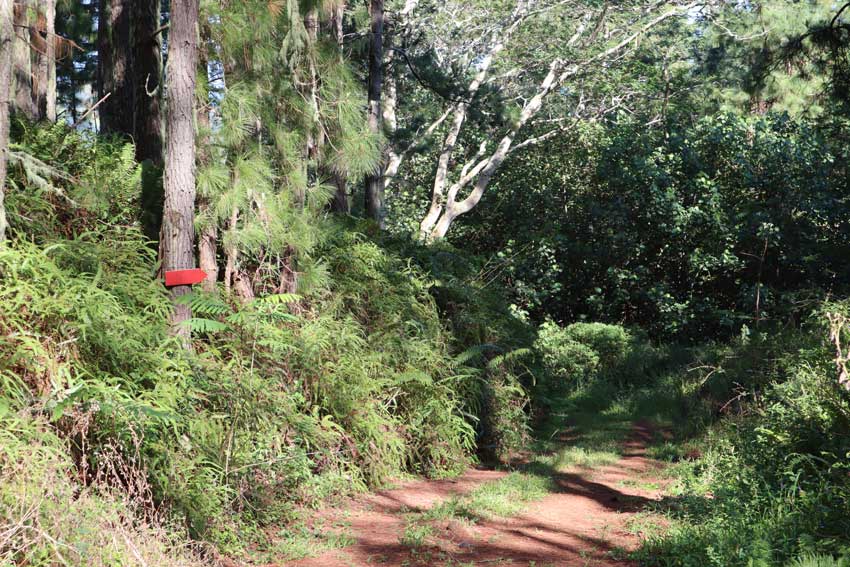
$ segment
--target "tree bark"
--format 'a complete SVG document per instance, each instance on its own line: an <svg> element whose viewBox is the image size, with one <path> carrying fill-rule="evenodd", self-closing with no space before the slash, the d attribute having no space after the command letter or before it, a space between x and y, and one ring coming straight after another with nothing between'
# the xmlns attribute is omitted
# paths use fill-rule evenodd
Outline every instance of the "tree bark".
<svg viewBox="0 0 850 567"><path fill-rule="evenodd" d="M384 19L383 0L370 0L371 32L369 54L368 101L368 124L371 131L375 134L381 134L382 110L381 106L383 79L383 33ZM365 178L365 205L367 216L376 221L381 229L385 228L384 185L380 169Z"/></svg>
<svg viewBox="0 0 850 567"><path fill-rule="evenodd" d="M336 213L341 214L350 214L350 203L347 192L347 180L345 176L336 172L331 172L331 178L335 188L334 198L331 203L331 210ZM343 27L346 2L344 1L337 6L331 19L331 26L337 45L339 55L340 63L344 64L343 49Z"/></svg>
<svg viewBox="0 0 850 567"><path fill-rule="evenodd" d="M431 241L444 238L453 221L459 216L468 212L477 205L497 170L508 156L517 134L541 109L545 98L560 81L562 61L555 61L550 66L549 72L541 84L537 93L524 105L519 118L513 125L511 129L501 140L495 151L491 155L474 166L470 164L464 168L460 179L449 189L446 206L424 239ZM458 192L475 176L475 185L469 196L460 202L456 201Z"/></svg>
<svg viewBox="0 0 850 567"><path fill-rule="evenodd" d="M210 210L211 206L207 198L198 198L198 210L208 219L208 223L201 231L199 235L198 251L200 268L206 273L206 277L202 284L204 291L209 292L215 291L218 273L217 254L217 245L218 233L216 221ZM211 153L209 149L210 115L207 105L208 101L199 101L199 107L196 113L198 122L198 129L200 134L198 148L198 162L202 165L208 164L211 160ZM201 37L202 42L199 51L199 71L209 79L207 43L209 39L207 30L202 30Z"/></svg>
<svg viewBox="0 0 850 567"><path fill-rule="evenodd" d="M398 93L395 66L395 51L392 44L397 43L400 36L405 36L409 35L408 19L419 5L419 0L406 0L404 6L393 21L393 26L389 37L385 38L385 82L382 100L382 107L383 129L391 139L386 152L386 162L382 174L383 188L385 194L398 172L402 163L409 153L425 138L431 135L445 119L448 113L446 113L425 130L422 137L418 135L405 149L394 148L392 138L398 128L397 113Z"/></svg>
<svg viewBox="0 0 850 567"><path fill-rule="evenodd" d="M237 267L238 251L235 246L231 244L230 246L225 246L226 260L224 279L225 294L229 296L231 292L231 288ZM239 213L238 208L234 208L229 219L228 229L234 234L237 229L238 217Z"/></svg>
<svg viewBox="0 0 850 567"><path fill-rule="evenodd" d="M163 270L192 269L195 265L194 250L195 161L194 98L197 66L197 30L199 6L198 0L172 0L167 79L167 94L166 145L164 178L165 198L162 238ZM182 324L192 316L190 307L175 301L192 290L189 286L178 286L171 289L171 295L175 303L171 321L173 334L186 337L190 330Z"/></svg>
<svg viewBox="0 0 850 567"><path fill-rule="evenodd" d="M162 73L162 35L160 30L161 10L160 0L138 0L134 3L133 40L133 68L135 81L135 92L134 105L135 113L134 136L136 144L136 157L139 162L150 161L153 165L161 166L163 157L162 152L161 93L160 84Z"/></svg>
<svg viewBox="0 0 850 567"><path fill-rule="evenodd" d="M158 240L160 236L164 196L162 178L163 155L162 112L162 36L160 28L161 14L160 0L137 0L134 4L132 29L134 90L133 107L134 116L133 127L136 159L141 163L142 175L141 215L144 232L150 240Z"/></svg>
<svg viewBox="0 0 850 567"><path fill-rule="evenodd" d="M445 190L448 180L449 165L468 112L469 101L473 99L488 76L490 68L494 59L504 48L504 42L498 40L478 65L478 71L467 89L467 101L459 102L453 113L452 125L444 140L439 157L433 185L430 206L426 215L420 223L420 240L425 241L429 240L434 227L444 210L445 202Z"/></svg>
<svg viewBox="0 0 850 567"><path fill-rule="evenodd" d="M45 114L45 118L51 122L55 122L57 115L57 81L56 58L57 37L55 32L56 16L56 0L46 0L46 10L47 58L48 69L47 78L47 96Z"/></svg>
<svg viewBox="0 0 850 567"><path fill-rule="evenodd" d="M0 0L0 245L5 241L7 222L4 200L8 158L10 110L10 99L12 84L12 67L15 38L13 23L13 0Z"/></svg>
<svg viewBox="0 0 850 567"><path fill-rule="evenodd" d="M35 21L35 25L31 30L31 47L36 63L35 99L34 103L38 120L46 119L52 122L56 119L56 63L55 50L56 46L55 23L56 0L38 0Z"/></svg>
<svg viewBox="0 0 850 567"><path fill-rule="evenodd" d="M309 71L307 96L310 110L310 123L307 128L306 156L308 160L316 159L323 144L323 134L320 122L320 114L318 98L319 80L318 71L316 67L316 56L319 26L318 9L313 7L304 17L304 23L310 43L310 47L307 57Z"/></svg>
<svg viewBox="0 0 850 567"><path fill-rule="evenodd" d="M14 3L14 28L15 38L13 52L13 108L33 120L36 118L36 110L33 101L33 74L29 43L30 17L29 0L22 0Z"/></svg>
<svg viewBox="0 0 850 567"><path fill-rule="evenodd" d="M100 97L112 93L99 107L100 131L104 133L115 133L130 137L134 136L134 86L132 65L133 57L131 20L133 16L131 0L100 0L98 20L98 80Z"/></svg>

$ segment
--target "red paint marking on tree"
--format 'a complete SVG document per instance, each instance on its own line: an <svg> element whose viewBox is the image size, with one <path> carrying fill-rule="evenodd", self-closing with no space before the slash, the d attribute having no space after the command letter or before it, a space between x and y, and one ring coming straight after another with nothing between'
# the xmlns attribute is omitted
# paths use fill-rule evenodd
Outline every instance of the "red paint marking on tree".
<svg viewBox="0 0 850 567"><path fill-rule="evenodd" d="M165 271L165 287L171 287L196 284L201 282L205 279L207 275L205 271L200 269L190 269L186 270Z"/></svg>

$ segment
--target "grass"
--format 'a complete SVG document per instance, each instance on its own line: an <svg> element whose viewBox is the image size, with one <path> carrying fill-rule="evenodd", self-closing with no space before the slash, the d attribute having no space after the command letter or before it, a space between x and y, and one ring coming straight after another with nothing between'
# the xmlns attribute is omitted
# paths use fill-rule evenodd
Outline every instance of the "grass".
<svg viewBox="0 0 850 567"><path fill-rule="evenodd" d="M406 514L407 523L399 540L402 545L417 548L424 546L435 533L434 523L448 521L472 524L492 518L513 516L525 511L530 503L539 500L558 489L553 478L554 474L577 468L587 470L615 464L622 456L624 442L630 434L636 421L649 420L667 425L671 423L670 410L672 404L670 400L659 400L658 392L640 390L618 395L607 384L599 383L566 396L553 410L548 420L537 431L537 440L528 461L500 480L486 483L466 494L452 497L425 511ZM659 485L638 479L633 481L635 486L657 489ZM665 441L659 438L654 446L662 446ZM648 522L640 531L648 530Z"/></svg>
<svg viewBox="0 0 850 567"><path fill-rule="evenodd" d="M466 495L459 497L455 497L437 507L451 511L453 516L459 516L474 520L513 516L523 511L528 503L541 499L556 488L552 479L523 472L514 472L499 480L481 485Z"/></svg>
<svg viewBox="0 0 850 567"><path fill-rule="evenodd" d="M413 547L422 547L434 532L433 522L450 521L471 524L497 517L510 517L523 511L530 502L538 500L555 490L555 485L552 479L525 472L515 471L501 479L483 484L466 494L454 496L425 511L407 514L407 522L403 533L399 540L402 545Z"/></svg>
<svg viewBox="0 0 850 567"><path fill-rule="evenodd" d="M269 548L262 551L253 553L253 560L261 562L268 562L282 559L291 561L320 554L325 551L333 549L340 549L353 544L355 540L350 531L350 524L346 522L336 522L329 527L320 522L315 524L311 527L301 524L282 530L277 534Z"/></svg>
<svg viewBox="0 0 850 567"><path fill-rule="evenodd" d="M535 458L533 462L548 467L557 472L564 472L569 469L578 467L588 469L615 464L619 460L620 456L617 452L609 450L595 450L584 447L570 446L557 451L549 455L542 455Z"/></svg>
<svg viewBox="0 0 850 567"><path fill-rule="evenodd" d="M623 392L602 380L573 392L556 402L546 422L541 425L536 436L538 440L534 448L533 467L547 468L552 472L564 472L573 468L590 469L614 464L622 457L624 443L631 433L636 422L651 422L663 429L671 427L678 410L676 392L670 388L644 388ZM648 449L648 457L657 458L653 452L660 453L659 447L669 443L659 436ZM674 452L672 444L668 451Z"/></svg>
<svg viewBox="0 0 850 567"><path fill-rule="evenodd" d="M403 534L399 539L399 542L403 545L410 547L420 547L424 545L429 537L433 536L434 528L431 524L417 523L408 523L405 527Z"/></svg>

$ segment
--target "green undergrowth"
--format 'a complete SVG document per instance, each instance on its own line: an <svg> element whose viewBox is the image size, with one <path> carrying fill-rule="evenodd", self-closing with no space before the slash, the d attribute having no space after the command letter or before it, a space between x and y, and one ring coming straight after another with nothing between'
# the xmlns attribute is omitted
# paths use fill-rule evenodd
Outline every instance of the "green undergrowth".
<svg viewBox="0 0 850 567"><path fill-rule="evenodd" d="M69 455L67 445L40 419L7 418L0 429L0 558L1 565L82 565L94 567L108 567L116 565L160 565L164 567L192 567L209 564L201 558L200 548L185 545L185 529L152 515L145 477L117 462L84 487L75 480L78 474ZM132 486L128 489L120 489L114 484L118 479Z"/></svg>
<svg viewBox="0 0 850 567"><path fill-rule="evenodd" d="M8 206L12 237L0 250L0 423L15 441L18 423L34 441L17 446L10 463L42 462L42 446L50 446L57 457L51 473L67 484L15 477L34 498L33 510L20 509L9 496L0 503L0 534L17 525L33 526L37 514L50 514L48 504L73 510L82 496L92 494L92 521L81 529L98 531L97 509L134 525L132 518L152 511L150 542L180 565L181 551L168 543L168 534L207 542L205 554L260 555L270 552L297 557L310 547L343 545L344 539L319 541L305 533L305 511L346 494L381 485L406 474L440 477L455 474L477 459L476 448L487 446L495 458L515 452L528 436L526 380L519 334L507 331L528 326L505 310L497 292L480 283L480 263L448 250L434 253L376 240L355 229L307 212L291 211L312 238L297 294L264 293L245 304L218 292L191 294L191 352L169 334L170 299L156 276L156 251L142 236L137 218L140 178L131 147L83 136L60 127L32 131L17 125L15 149L30 160L11 167ZM40 564L98 565L100 549L71 533L45 526L13 532L21 536L0 540L0 557ZM129 545L117 545L112 564L142 564ZM113 496L115 490L138 505L131 507ZM170 564L164 557L147 564Z"/></svg>
<svg viewBox="0 0 850 567"><path fill-rule="evenodd" d="M289 528L281 529L274 539L274 544L263 550L254 550L250 557L256 562L273 562L283 560L296 560L320 554L328 550L343 548L355 542L345 522L337 522L331 525L320 522L300 523Z"/></svg>
<svg viewBox="0 0 850 567"><path fill-rule="evenodd" d="M651 448L649 455L671 463L667 470L673 482L666 496L651 509L667 517L668 529L652 531L634 557L647 566L734 566L839 565L850 549L850 507L850 485L847 461L850 450L850 398L837 383L833 347L828 341L828 330L847 335L846 327L827 329L823 323L825 313L846 312L846 303L825 305L803 329L766 332L746 336L731 344L697 348L696 361L679 378L680 404L694 421L677 423L675 438Z"/></svg>

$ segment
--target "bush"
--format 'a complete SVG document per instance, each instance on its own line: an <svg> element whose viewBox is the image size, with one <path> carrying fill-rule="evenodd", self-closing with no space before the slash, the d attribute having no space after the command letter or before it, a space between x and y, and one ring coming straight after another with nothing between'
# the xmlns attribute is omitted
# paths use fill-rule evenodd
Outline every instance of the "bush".
<svg viewBox="0 0 850 567"><path fill-rule="evenodd" d="M567 330L551 322L546 322L540 326L535 348L541 359L546 375L547 385L557 391L564 391L570 388L583 385L596 376L600 368L600 356L591 346L575 340Z"/></svg>
<svg viewBox="0 0 850 567"><path fill-rule="evenodd" d="M639 554L649 565L679 565L756 566L785 565L794 558L818 554L840 556L850 550L850 466L847 461L850 450L850 396L838 385L833 346L823 339L823 327L814 320L805 329L751 336L719 350L723 353L693 395L710 400L716 416L721 410L726 417L707 439L708 449L701 459L679 465L682 476L680 491L687 496L670 501L668 511L679 520L668 534L648 542ZM836 564L830 559L808 558L789 564L796 565Z"/></svg>
<svg viewBox="0 0 850 567"><path fill-rule="evenodd" d="M664 359L663 353L651 346L644 336L629 331L619 326L600 323L575 323L563 328L552 322L546 322L539 327L535 348L542 369L541 392L544 396L561 394L569 390L586 385L595 380L604 380L622 387L627 387L647 384L657 372L657 368Z"/></svg>

